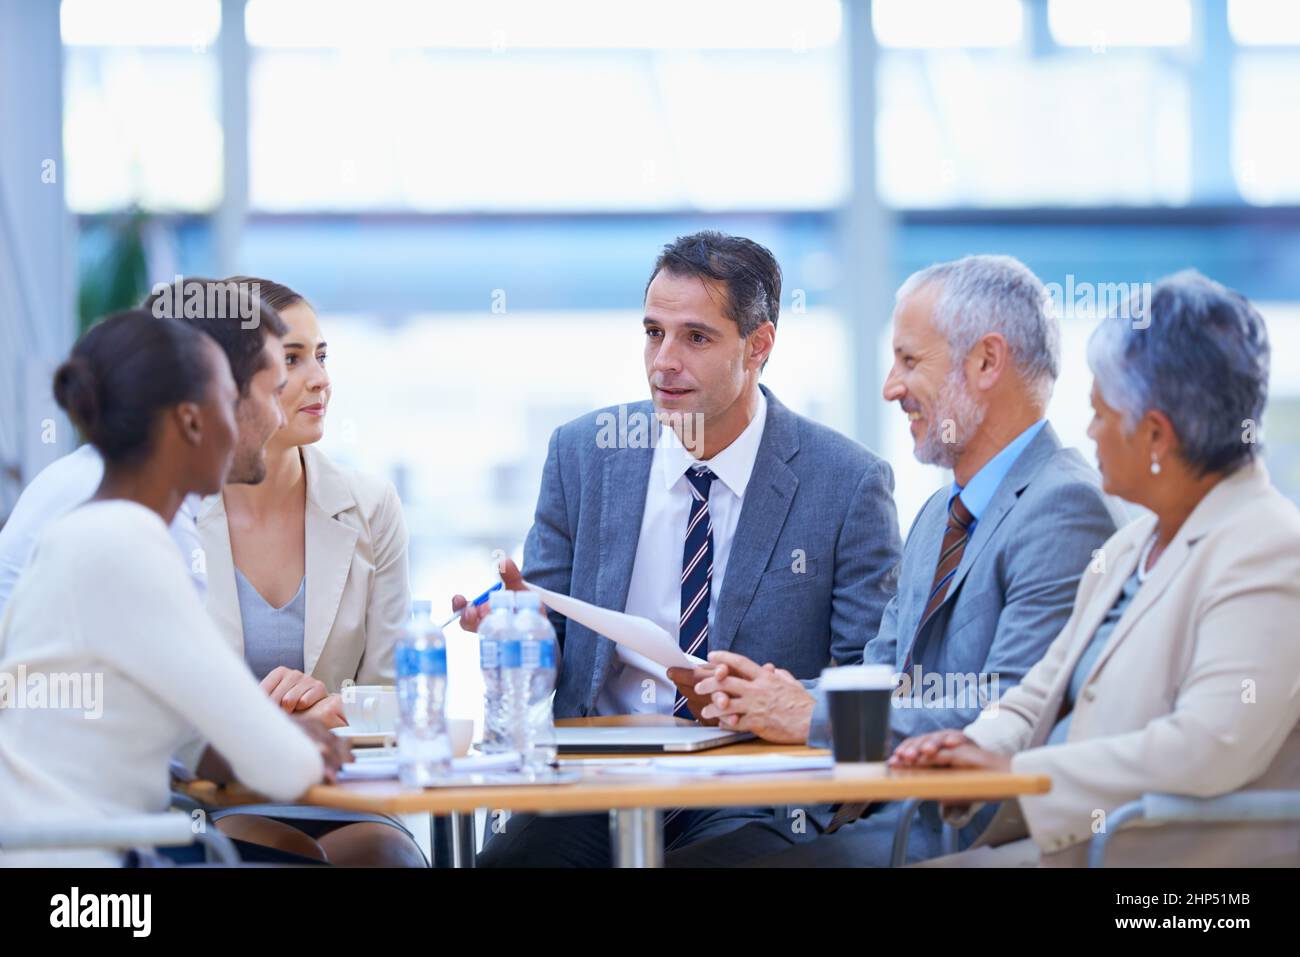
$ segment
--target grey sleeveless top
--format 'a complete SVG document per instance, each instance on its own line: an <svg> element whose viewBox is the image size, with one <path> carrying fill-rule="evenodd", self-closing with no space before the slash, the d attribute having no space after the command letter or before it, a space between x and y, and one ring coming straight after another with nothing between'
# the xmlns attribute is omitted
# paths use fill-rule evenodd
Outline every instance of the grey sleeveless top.
<svg viewBox="0 0 1300 957"><path fill-rule="evenodd" d="M243 628L245 660L256 679L260 681L276 667L283 666L304 672L305 608L305 576L294 598L282 608L273 608L236 567L235 574L238 600Z"/></svg>

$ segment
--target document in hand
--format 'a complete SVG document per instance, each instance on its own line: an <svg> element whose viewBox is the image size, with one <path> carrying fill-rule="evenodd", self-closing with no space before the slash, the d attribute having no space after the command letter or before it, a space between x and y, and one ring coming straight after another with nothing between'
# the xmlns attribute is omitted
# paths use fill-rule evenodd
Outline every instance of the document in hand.
<svg viewBox="0 0 1300 957"><path fill-rule="evenodd" d="M539 595L546 606L664 667L688 667L704 663L702 659L684 653L674 638L664 629L648 619L603 608L525 582L526 587Z"/></svg>

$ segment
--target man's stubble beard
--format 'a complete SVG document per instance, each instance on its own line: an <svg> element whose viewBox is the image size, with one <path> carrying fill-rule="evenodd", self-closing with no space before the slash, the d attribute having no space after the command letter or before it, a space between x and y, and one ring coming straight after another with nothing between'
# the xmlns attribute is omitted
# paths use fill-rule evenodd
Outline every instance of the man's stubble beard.
<svg viewBox="0 0 1300 957"><path fill-rule="evenodd" d="M242 447L237 443L235 457L227 478L227 484L242 484L255 485L261 483L267 476L266 445L270 438L269 434L261 443L249 448ZM242 440L243 436L254 431L257 422L250 420L245 422L238 412L236 417L238 432Z"/></svg>
<svg viewBox="0 0 1300 957"><path fill-rule="evenodd" d="M941 389L934 406L934 412L926 432L915 451L916 458L922 463L951 469L960 458L971 438L983 422L987 407L978 403L971 395L960 366L952 370ZM944 424L950 421L954 424L954 442L943 442Z"/></svg>
<svg viewBox="0 0 1300 957"><path fill-rule="evenodd" d="M227 484L242 484L253 485L260 484L266 477L267 472L264 446L248 453L239 453L227 479Z"/></svg>

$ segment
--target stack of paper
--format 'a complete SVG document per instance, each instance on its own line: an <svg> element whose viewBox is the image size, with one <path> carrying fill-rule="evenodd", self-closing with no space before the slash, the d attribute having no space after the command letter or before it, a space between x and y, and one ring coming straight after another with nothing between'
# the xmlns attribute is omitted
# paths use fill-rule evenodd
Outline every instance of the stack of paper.
<svg viewBox="0 0 1300 957"><path fill-rule="evenodd" d="M601 773L628 774L666 773L704 776L762 774L787 772L832 770L833 756L827 755L790 755L691 756L658 758L635 764L611 765L601 768Z"/></svg>
<svg viewBox="0 0 1300 957"><path fill-rule="evenodd" d="M371 780L396 778L398 774L396 751L384 750L342 766L339 775L339 780ZM451 766L452 772L468 774L493 771L514 771L519 769L522 763L518 752L507 752L502 754L484 755L471 755L452 759Z"/></svg>

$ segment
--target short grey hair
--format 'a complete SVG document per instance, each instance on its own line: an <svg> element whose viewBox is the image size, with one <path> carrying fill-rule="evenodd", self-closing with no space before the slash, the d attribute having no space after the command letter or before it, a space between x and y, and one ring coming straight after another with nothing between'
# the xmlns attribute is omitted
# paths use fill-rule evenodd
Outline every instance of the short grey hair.
<svg viewBox="0 0 1300 957"><path fill-rule="evenodd" d="M1264 319L1245 297L1191 269L1160 280L1153 289L1142 323L1114 316L1103 319L1088 341L1087 358L1099 390L1106 403L1118 411L1130 434L1146 411L1159 410L1171 420L1181 446L1181 458L1200 475L1230 472L1256 458L1261 445L1255 440L1266 404L1270 365L1270 347Z"/></svg>
<svg viewBox="0 0 1300 957"><path fill-rule="evenodd" d="M912 274L897 291L897 302L932 284L939 284L933 322L947 340L954 362L963 359L983 336L995 333L1006 339L1015 366L1045 406L1060 371L1060 325L1050 307L1050 296L1041 281L1020 260L1004 255L973 255L954 261L935 264Z"/></svg>

